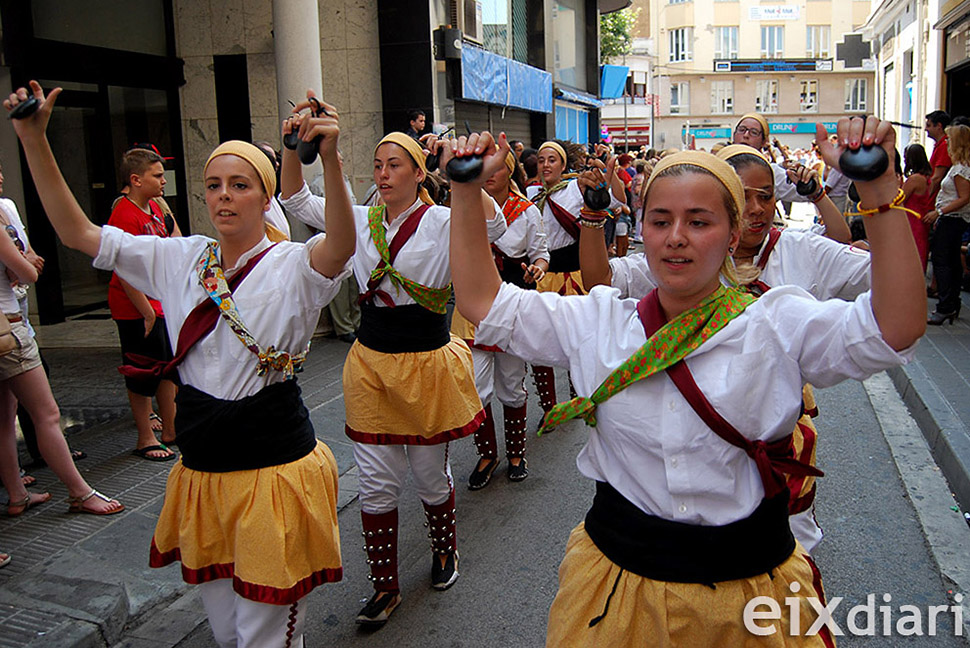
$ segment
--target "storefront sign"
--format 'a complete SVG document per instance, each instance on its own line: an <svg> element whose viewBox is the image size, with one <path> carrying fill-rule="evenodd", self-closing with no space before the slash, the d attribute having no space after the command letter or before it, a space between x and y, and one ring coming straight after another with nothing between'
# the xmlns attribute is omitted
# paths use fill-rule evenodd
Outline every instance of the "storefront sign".
<svg viewBox="0 0 970 648"><path fill-rule="evenodd" d="M800 7L797 5L762 5L749 8L749 20L754 21L770 21L799 20L800 14Z"/></svg>

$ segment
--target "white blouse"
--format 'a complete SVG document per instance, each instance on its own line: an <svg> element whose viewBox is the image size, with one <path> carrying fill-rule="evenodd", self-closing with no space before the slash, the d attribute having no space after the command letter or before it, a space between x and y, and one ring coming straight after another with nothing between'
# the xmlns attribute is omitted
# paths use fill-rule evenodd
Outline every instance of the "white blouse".
<svg viewBox="0 0 970 648"><path fill-rule="evenodd" d="M233 293L235 304L248 329L263 348L271 346L295 355L305 349L315 329L321 308L332 300L338 291L342 280L350 274L349 263L333 278L324 277L311 267L309 252L326 237L321 233L305 243L281 242L263 257ZM114 271L138 290L156 296L163 305L166 325L174 353L182 323L197 305L210 298L199 282L196 265L210 239L202 236L168 238L131 235L106 225L102 230L99 252L93 263L96 268ZM266 386L283 380L283 373L270 370L263 376L257 376L257 357L249 351L220 317L213 331L197 343L179 366L181 381L220 399L237 400L254 394ZM272 244L265 238L241 257L233 268L224 269L228 279L251 258Z"/></svg>
<svg viewBox="0 0 970 648"><path fill-rule="evenodd" d="M540 212L535 205L530 205L508 228L505 234L495 241L495 245L506 255L513 258L527 257L530 263L534 263L540 259L550 261L547 243Z"/></svg>
<svg viewBox="0 0 970 648"><path fill-rule="evenodd" d="M698 385L715 409L748 439L776 440L790 434L801 411L803 383L809 382L822 388L849 378L862 379L881 370L907 362L915 353L915 346L898 354L881 339L867 292L853 302L834 300L819 302L798 287L784 286L768 292L687 357L687 363ZM680 522L718 526L748 517L763 499L764 490L753 459L712 432L693 410L664 372L637 382L598 407L597 422L576 461L580 471L591 479L608 482L643 511ZM577 393L588 397L616 368L647 341L633 299L619 299L617 289L598 286L586 296L568 296L524 290L503 283L489 312L476 331L476 343L498 346L532 364L568 367ZM548 442L556 442L554 430Z"/></svg>
<svg viewBox="0 0 970 648"><path fill-rule="evenodd" d="M5 273L6 267L1 261L0 264L0 304L3 313L10 314L21 313L21 304ZM24 246L25 250L29 247L29 243L24 226L15 203L7 198L0 198L0 206L9 224L13 227ZM26 313L22 313L26 325L30 328L29 322L27 322ZM5 230L2 235L9 236Z"/></svg>
<svg viewBox="0 0 970 648"><path fill-rule="evenodd" d="M770 287L794 284L821 300L836 298L851 300L870 288L870 256L868 252L843 244L813 233L785 228L781 234L759 279ZM657 286L645 256L641 253L610 259L610 265L613 275L612 284L623 297L641 297ZM757 264L768 241L767 236L761 250L752 261Z"/></svg>
<svg viewBox="0 0 970 648"><path fill-rule="evenodd" d="M560 249L573 244L577 241L564 230L553 214L547 200L542 211L542 224L546 232L548 249L551 251ZM572 178L565 187L552 195L551 199L557 204L562 207L576 219L579 215L584 204L583 194L579 187L577 179ZM527 197L532 201L541 192L542 187L534 185L526 188ZM611 203L609 209L612 209L622 204L610 193Z"/></svg>
<svg viewBox="0 0 970 648"><path fill-rule="evenodd" d="M450 208L432 205L423 216L416 230L393 263L394 268L410 280L432 288L444 288L451 283L450 262ZM357 238L356 252L352 260L353 270L361 293L365 292L370 275L382 259L370 235L368 216L369 206L353 206ZM326 199L311 194L305 183L299 191L282 202L290 214L309 225L321 230L325 227L324 210ZM507 228L502 210L492 199L494 214L486 221L489 242L494 242L506 232ZM389 275L385 275L378 287L389 294L397 306L416 303L405 291L392 283ZM418 200L390 223L382 219L388 246L408 216L424 203ZM381 308L386 305L379 299L375 299L374 304Z"/></svg>

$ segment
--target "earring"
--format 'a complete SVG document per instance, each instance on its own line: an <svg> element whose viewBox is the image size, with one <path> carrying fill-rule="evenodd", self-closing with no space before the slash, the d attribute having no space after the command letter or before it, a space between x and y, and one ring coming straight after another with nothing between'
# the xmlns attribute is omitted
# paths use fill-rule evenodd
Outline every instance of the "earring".
<svg viewBox="0 0 970 648"><path fill-rule="evenodd" d="M733 254L734 251L734 247L729 247L728 250L729 254Z"/></svg>

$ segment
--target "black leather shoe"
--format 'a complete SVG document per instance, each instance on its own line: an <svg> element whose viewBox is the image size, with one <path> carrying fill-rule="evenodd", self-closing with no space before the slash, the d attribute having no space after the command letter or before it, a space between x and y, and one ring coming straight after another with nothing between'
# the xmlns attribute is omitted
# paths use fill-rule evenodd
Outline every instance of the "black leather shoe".
<svg viewBox="0 0 970 648"><path fill-rule="evenodd" d="M358 624L368 626L381 626L385 624L391 614L401 602L401 595L377 591L373 596L357 615L356 622Z"/></svg>
<svg viewBox="0 0 970 648"><path fill-rule="evenodd" d="M518 465L513 464L510 460L507 475L508 480L514 482L520 482L527 478L528 475L527 460L523 457Z"/></svg>
<svg viewBox="0 0 970 648"><path fill-rule="evenodd" d="M337 339L349 344L353 344L356 340L356 336L353 332L350 332L337 336Z"/></svg>
<svg viewBox="0 0 970 648"><path fill-rule="evenodd" d="M481 489L488 485L491 479L492 475L499 463L499 458L490 459L481 469L477 464L475 469L468 479L468 488L472 491Z"/></svg>
<svg viewBox="0 0 970 648"><path fill-rule="evenodd" d="M437 590L442 591L451 587L456 581L459 575L458 568L458 562L459 558L457 549L447 557L444 567L441 564L438 554L433 554L432 575L432 587Z"/></svg>
<svg viewBox="0 0 970 648"><path fill-rule="evenodd" d="M954 312L946 314L942 314L935 311L928 316L927 325L934 325L938 326L941 325L948 320L949 320L952 325L960 313Z"/></svg>

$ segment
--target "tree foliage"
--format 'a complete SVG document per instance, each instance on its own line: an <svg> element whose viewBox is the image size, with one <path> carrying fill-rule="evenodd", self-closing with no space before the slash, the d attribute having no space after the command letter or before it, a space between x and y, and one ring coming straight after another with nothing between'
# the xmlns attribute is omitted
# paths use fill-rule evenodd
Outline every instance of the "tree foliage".
<svg viewBox="0 0 970 648"><path fill-rule="evenodd" d="M617 58L630 53L633 40L632 32L635 26L640 8L627 8L622 10L600 15L600 53L601 63L609 63Z"/></svg>

